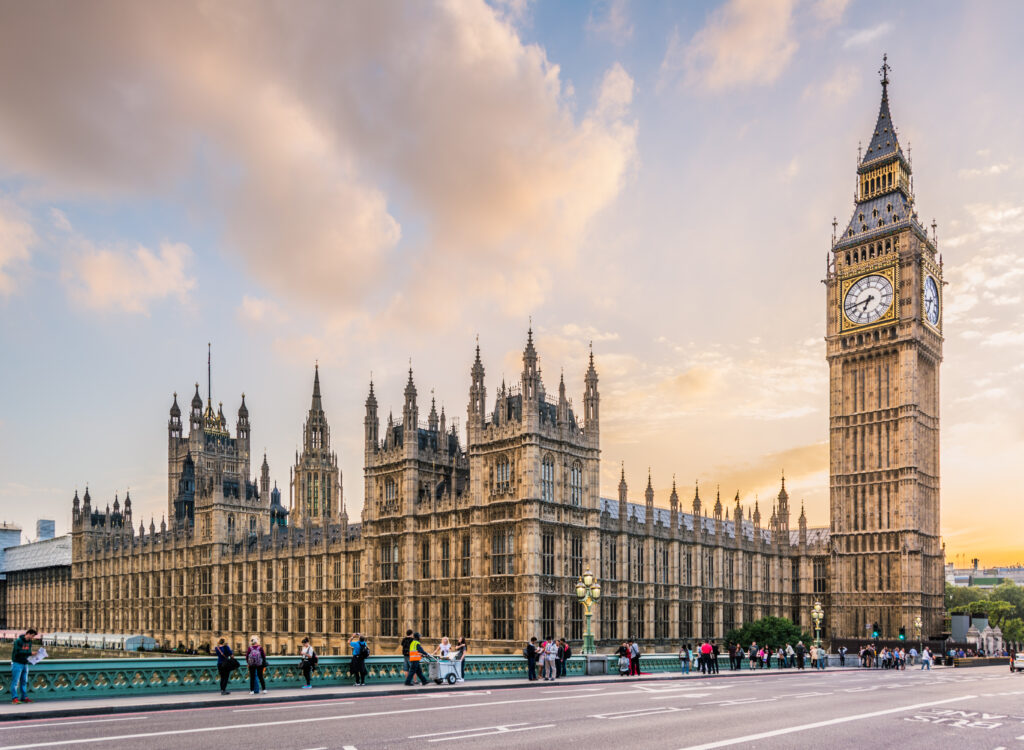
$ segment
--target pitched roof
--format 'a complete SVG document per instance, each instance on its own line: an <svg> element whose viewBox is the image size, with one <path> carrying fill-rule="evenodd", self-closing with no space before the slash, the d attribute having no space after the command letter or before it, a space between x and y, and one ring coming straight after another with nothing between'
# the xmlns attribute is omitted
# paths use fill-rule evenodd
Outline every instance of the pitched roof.
<svg viewBox="0 0 1024 750"><path fill-rule="evenodd" d="M52 539L6 548L5 553L5 573L61 566L70 566L72 562L72 553L71 536L66 534Z"/></svg>

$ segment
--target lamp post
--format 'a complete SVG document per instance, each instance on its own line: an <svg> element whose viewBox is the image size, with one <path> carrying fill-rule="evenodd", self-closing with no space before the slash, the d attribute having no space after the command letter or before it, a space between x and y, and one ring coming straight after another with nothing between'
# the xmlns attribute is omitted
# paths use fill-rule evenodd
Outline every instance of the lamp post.
<svg viewBox="0 0 1024 750"><path fill-rule="evenodd" d="M586 626L582 654L592 654L596 653L593 635L591 631L592 605L600 598L601 592L600 584L595 579L590 570L586 569L576 584L575 591L578 601L583 605L586 622Z"/></svg>
<svg viewBox="0 0 1024 750"><path fill-rule="evenodd" d="M815 645L819 647L821 646L820 632L822 622L824 618L824 613L820 602L816 601L813 606L811 616L815 626Z"/></svg>
<svg viewBox="0 0 1024 750"><path fill-rule="evenodd" d="M923 652L922 627L922 621L920 616L916 616L914 621L914 625L919 642L919 653Z"/></svg>

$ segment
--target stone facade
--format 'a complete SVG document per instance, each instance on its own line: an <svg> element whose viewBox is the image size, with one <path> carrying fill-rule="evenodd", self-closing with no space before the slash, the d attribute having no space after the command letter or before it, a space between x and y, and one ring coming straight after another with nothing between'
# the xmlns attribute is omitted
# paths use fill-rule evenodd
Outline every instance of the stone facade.
<svg viewBox="0 0 1024 750"><path fill-rule="evenodd" d="M802 507L795 528L784 478L764 523L758 502L744 517L739 492L730 503L695 492L685 512L674 483L668 508L656 507L650 475L641 502L631 502L623 466L616 500L600 496L600 397L593 353L583 376L582 411L575 410L561 379L556 396L546 392L531 330L527 335L518 382L487 392L479 345L470 368L466 430L432 404L423 422L411 368L399 420L390 414L382 427L373 383L364 406L364 500L361 523L349 523L316 368L311 406L289 481L289 509L284 508L264 455L259 483L250 477L250 421L243 394L234 436L208 393L205 408L196 385L186 435L175 396L168 425L168 522L133 528L130 497L102 511L73 497L70 623L50 621L45 607L34 611L38 628L147 634L168 646L200 647L224 636L237 646L257 632L272 653L294 652L305 634L324 653L343 653L349 632L366 632L381 650L394 648L408 626L429 638L467 636L475 651L515 652L529 636L582 638L585 622L572 588L583 570L590 567L604 588L592 625L599 644L610 646L624 637L638 637L654 647L705 636L720 638L732 628L768 615L789 617L810 631L810 607L820 600L826 611L825 634L860 635L866 622L879 621L887 635L920 615L929 634L941 624L943 556L938 534L938 369L941 358L941 263L914 210L909 173L889 118L886 76L876 134L860 166L858 202L849 229L832 244L827 275L827 352L831 375L831 527L808 530Z"/></svg>
<svg viewBox="0 0 1024 750"><path fill-rule="evenodd" d="M827 271L827 357L830 368L830 469L833 631L845 637L865 637L877 622L884 637L895 637L901 627L913 634L915 618L920 616L924 635L938 634L943 628L944 552L940 536L939 477L939 369L942 358L942 265L934 240L920 223L912 189L910 162L902 152L889 109L887 64L882 65L882 100L871 141L859 164L856 203L848 228L834 240Z"/></svg>

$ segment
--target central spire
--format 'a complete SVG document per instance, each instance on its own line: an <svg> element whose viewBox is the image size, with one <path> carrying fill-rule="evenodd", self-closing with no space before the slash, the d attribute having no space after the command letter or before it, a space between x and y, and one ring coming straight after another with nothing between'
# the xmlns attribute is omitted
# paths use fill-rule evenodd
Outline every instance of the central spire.
<svg viewBox="0 0 1024 750"><path fill-rule="evenodd" d="M318 361L315 361L315 368L314 381L311 404L311 411L322 411L322 405L318 366Z"/></svg>

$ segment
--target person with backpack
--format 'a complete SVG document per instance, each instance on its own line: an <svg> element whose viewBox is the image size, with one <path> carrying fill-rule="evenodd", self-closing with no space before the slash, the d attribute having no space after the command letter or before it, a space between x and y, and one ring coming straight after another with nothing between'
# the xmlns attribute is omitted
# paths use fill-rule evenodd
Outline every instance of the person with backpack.
<svg viewBox="0 0 1024 750"><path fill-rule="evenodd" d="M369 648L363 636L359 633L353 633L350 640L350 646L352 650L352 655L350 663L350 673L356 678L355 686L365 686L365 678L368 672L365 665L366 660L369 655Z"/></svg>
<svg viewBox="0 0 1024 750"><path fill-rule="evenodd" d="M306 684L301 687L304 689L311 689L311 678L313 670L318 666L318 657L307 636L302 639L302 647L300 652L301 658L300 667Z"/></svg>
<svg viewBox="0 0 1024 750"><path fill-rule="evenodd" d="M231 694L226 688L232 672L240 666L238 661L234 658L232 650L227 644L225 639L221 638L214 650L217 656L217 666L220 679L220 688L222 696Z"/></svg>
<svg viewBox="0 0 1024 750"><path fill-rule="evenodd" d="M428 655L422 646L419 633L414 633L412 642L410 644L410 651L409 655L410 663L410 669L405 682L405 686L412 686L414 678L418 677L422 685L429 684L422 671L421 664L423 657Z"/></svg>
<svg viewBox="0 0 1024 750"><path fill-rule="evenodd" d="M246 663L248 667L250 686L250 695L258 694L261 692L267 692L264 673L266 663L266 654L264 649L261 644L258 636L253 635L250 640L250 645L246 653Z"/></svg>
<svg viewBox="0 0 1024 750"><path fill-rule="evenodd" d="M537 639L534 635L523 649L523 655L527 662L528 681L537 681L537 664L539 652L537 644Z"/></svg>

